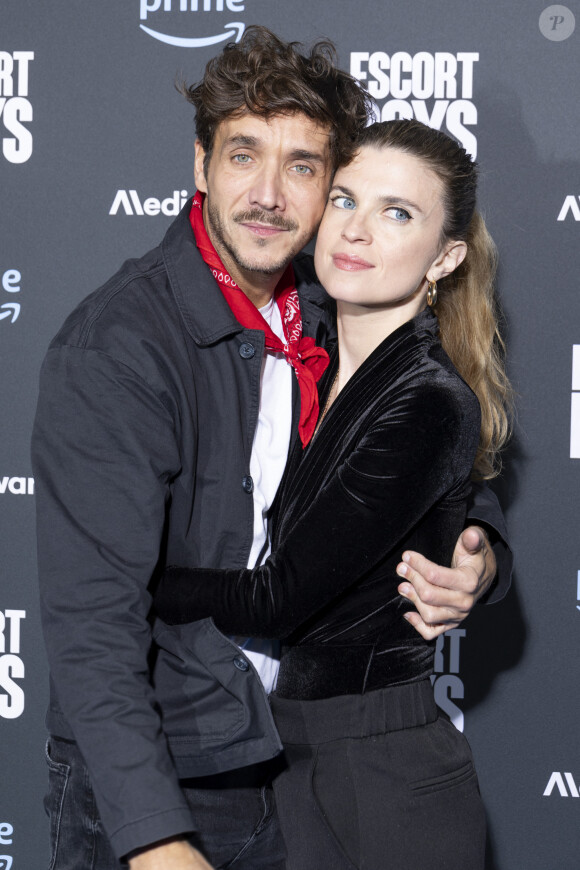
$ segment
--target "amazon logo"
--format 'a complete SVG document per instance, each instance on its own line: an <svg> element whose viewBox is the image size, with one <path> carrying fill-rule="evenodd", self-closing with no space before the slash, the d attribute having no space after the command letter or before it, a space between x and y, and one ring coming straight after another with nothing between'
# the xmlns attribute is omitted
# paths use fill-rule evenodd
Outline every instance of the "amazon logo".
<svg viewBox="0 0 580 870"><path fill-rule="evenodd" d="M11 846L13 842L14 829L11 823L5 822L0 822L0 844ZM0 855L0 870L11 870L13 860L11 855Z"/></svg>
<svg viewBox="0 0 580 870"><path fill-rule="evenodd" d="M151 37L166 44L179 47L192 48L210 46L229 41L239 42L244 32L245 26L243 22L236 21L227 23L219 28L219 32L208 35L200 35L196 33L189 35L179 35L167 32L167 27L162 24L160 26L156 23L167 19L159 19L159 14L176 13L237 13L245 11L245 0L140 0L140 18L142 22L147 21L151 15L157 13L155 29L141 22L140 28ZM183 30L180 24L179 30Z"/></svg>
<svg viewBox="0 0 580 870"><path fill-rule="evenodd" d="M16 293L20 292L21 273L17 270L13 269L9 269L4 272L2 276L1 283L3 290L9 293ZM0 304L0 321L5 319L12 324L18 319L20 312L20 304L16 302L11 301Z"/></svg>

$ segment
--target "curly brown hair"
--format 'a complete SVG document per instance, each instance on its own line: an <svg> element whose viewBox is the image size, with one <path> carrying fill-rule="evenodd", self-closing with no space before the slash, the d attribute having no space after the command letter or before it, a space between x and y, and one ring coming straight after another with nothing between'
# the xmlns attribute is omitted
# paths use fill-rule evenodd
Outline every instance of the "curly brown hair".
<svg viewBox="0 0 580 870"><path fill-rule="evenodd" d="M265 118L300 112L317 122L330 128L330 150L333 169L350 161L356 147L356 139L367 123L370 104L368 95L350 75L338 69L335 46L327 39L315 43L307 56L299 53L300 43L283 41L265 27L255 25L247 28L240 42L227 44L222 53L210 60L206 66L203 79L197 84L189 86L184 82L178 84L178 89L196 109L196 133L206 154L205 167L211 155L216 130L220 122L234 115L247 111Z"/></svg>

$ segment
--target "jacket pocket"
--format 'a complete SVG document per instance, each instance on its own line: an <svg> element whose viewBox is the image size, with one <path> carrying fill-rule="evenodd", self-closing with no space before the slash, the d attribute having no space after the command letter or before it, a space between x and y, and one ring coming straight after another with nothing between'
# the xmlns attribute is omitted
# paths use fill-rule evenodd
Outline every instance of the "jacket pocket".
<svg viewBox="0 0 580 870"><path fill-rule="evenodd" d="M185 625L170 626L157 619L152 636L157 646L157 656L154 668L154 681L156 696L160 706L164 731L170 739L173 748L182 744L210 747L232 739L243 726L245 717L244 705L236 686L236 669L233 662L239 650L224 637L226 646L221 649L207 644L207 620Z"/></svg>
<svg viewBox="0 0 580 870"><path fill-rule="evenodd" d="M178 775L182 778L210 775L264 761L279 754L283 748L275 726L265 690L255 669L236 644L219 632L210 618L181 626L168 626L158 620L154 627L154 638L157 645L157 657L153 670L154 683L163 727Z"/></svg>

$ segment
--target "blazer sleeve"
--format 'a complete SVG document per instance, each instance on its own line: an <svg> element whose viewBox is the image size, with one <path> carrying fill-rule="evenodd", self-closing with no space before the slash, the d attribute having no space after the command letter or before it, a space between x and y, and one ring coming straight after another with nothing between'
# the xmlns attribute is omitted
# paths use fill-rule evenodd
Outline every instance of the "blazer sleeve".
<svg viewBox="0 0 580 870"><path fill-rule="evenodd" d="M219 570L168 568L162 579L153 604L166 622L181 623L212 616L220 629L228 633L270 637L287 635L369 571L406 536L409 531L442 496L458 488L460 494L467 482L477 443L479 413L468 400L461 402L453 389L428 387L423 384L405 392L366 433L354 450L325 484L305 512L296 520L282 543L261 567L251 570Z"/></svg>
<svg viewBox="0 0 580 870"><path fill-rule="evenodd" d="M164 738L149 676L148 659L152 637L148 620L151 599L147 588L159 557L171 471L179 467L179 458L170 414L147 384L134 372L102 352L67 346L50 349L42 369L40 394L32 441L33 467L36 481L38 554L42 622L51 676L59 705L85 759L104 827L118 856L157 841L195 828Z"/></svg>
<svg viewBox="0 0 580 870"><path fill-rule="evenodd" d="M496 495L485 482L473 482L467 512L466 525L480 525L486 531L495 555L497 566L496 576L486 595L481 599L482 603L494 603L502 599L510 588L513 568L513 555L509 542L507 527L502 510Z"/></svg>

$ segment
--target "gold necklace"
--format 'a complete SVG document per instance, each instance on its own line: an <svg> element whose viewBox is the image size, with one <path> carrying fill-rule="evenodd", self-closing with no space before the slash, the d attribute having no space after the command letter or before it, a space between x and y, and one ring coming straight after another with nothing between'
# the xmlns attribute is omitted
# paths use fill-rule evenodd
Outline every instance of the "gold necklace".
<svg viewBox="0 0 580 870"><path fill-rule="evenodd" d="M338 368L330 388L324 408L319 418L316 429L318 429L323 421L330 407L333 393L338 380L339 374L340 369Z"/></svg>

